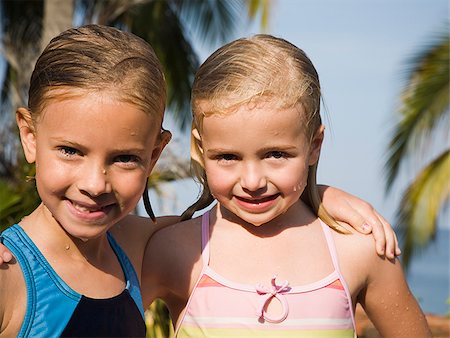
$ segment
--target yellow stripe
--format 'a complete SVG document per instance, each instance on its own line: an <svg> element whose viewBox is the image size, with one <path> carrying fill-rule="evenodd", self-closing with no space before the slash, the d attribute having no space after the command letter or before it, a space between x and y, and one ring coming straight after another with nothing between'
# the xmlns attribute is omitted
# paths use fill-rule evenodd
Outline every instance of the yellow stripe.
<svg viewBox="0 0 450 338"><path fill-rule="evenodd" d="M250 338L260 337L293 338L355 338L356 336L353 330L304 330L300 331L290 330L255 330L241 329L205 328L201 329L197 328L188 328L182 327L178 333L177 338L185 338L192 337L199 338L203 337L214 338L227 338L229 337Z"/></svg>

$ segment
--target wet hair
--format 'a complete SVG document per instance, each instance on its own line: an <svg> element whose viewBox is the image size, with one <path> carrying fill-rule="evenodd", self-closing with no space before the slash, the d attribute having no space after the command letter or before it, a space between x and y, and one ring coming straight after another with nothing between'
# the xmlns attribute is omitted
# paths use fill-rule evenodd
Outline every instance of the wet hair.
<svg viewBox="0 0 450 338"><path fill-rule="evenodd" d="M112 27L99 25L87 25L82 27L68 29L51 40L38 59L31 77L29 90L28 107L35 121L50 100L67 98L78 91L70 91L75 88L92 92L108 91L117 95L117 99L138 106L142 111L154 115L162 120L166 102L166 85L161 64L150 45L142 39L132 34Z"/></svg>
<svg viewBox="0 0 450 338"><path fill-rule="evenodd" d="M319 77L313 64L304 51L284 39L264 34L260 34L247 38L241 38L223 46L213 53L200 67L197 72L193 83L192 98L193 121L192 128L202 134L203 117L215 114L225 115L233 112L244 104L256 105L261 102L268 102L276 108L289 108L301 105L302 117L307 137L311 141L321 124L320 110L321 96ZM186 219L192 217L193 213L209 206L214 200L209 189L201 151L197 139L191 135L191 164L195 177L203 186L202 193L198 200L183 213L182 218ZM306 197L313 211L323 220L333 228L342 231L341 227L323 208L316 184L317 163L309 168L307 184L305 189Z"/></svg>
<svg viewBox="0 0 450 338"><path fill-rule="evenodd" d="M119 101L137 106L142 111L155 117L155 121L161 126L165 109L167 92L162 66L153 49L147 42L135 35L112 27L99 25L88 25L80 27L68 29L52 39L37 60L31 76L28 100L28 106L34 125L51 100L62 100L79 96L86 93L107 92L113 95ZM151 208L146 181L146 185L143 195L144 206L151 219L155 222L155 217Z"/></svg>

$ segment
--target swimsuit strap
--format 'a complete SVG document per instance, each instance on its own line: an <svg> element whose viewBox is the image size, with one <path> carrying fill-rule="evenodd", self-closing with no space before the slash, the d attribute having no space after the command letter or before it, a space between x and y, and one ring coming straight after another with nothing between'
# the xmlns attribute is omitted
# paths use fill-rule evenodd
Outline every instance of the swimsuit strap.
<svg viewBox="0 0 450 338"><path fill-rule="evenodd" d="M324 222L320 221L326 240L329 251L332 261L334 268L339 275L341 277L342 277L341 272L339 266L337 251L335 246L330 227L325 224Z"/></svg>
<svg viewBox="0 0 450 338"><path fill-rule="evenodd" d="M209 264L209 259L210 255L209 250L209 240L210 236L209 231L209 210L202 215L202 255L203 267L208 266Z"/></svg>
<svg viewBox="0 0 450 338"><path fill-rule="evenodd" d="M111 233L108 230L107 236L109 243L116 255L118 259L125 277L126 285L126 289L128 289L140 312L142 317L144 318L144 310L140 287L139 279L133 265L128 257L121 247L117 242Z"/></svg>
<svg viewBox="0 0 450 338"><path fill-rule="evenodd" d="M326 225L323 221L320 220L322 227L327 243L329 251L332 261L334 268L341 282L348 299L350 303L350 311L354 330L356 330L355 316L352 305L352 300L350 290L340 269L339 264L338 256L335 244L332 235L332 231L330 227Z"/></svg>

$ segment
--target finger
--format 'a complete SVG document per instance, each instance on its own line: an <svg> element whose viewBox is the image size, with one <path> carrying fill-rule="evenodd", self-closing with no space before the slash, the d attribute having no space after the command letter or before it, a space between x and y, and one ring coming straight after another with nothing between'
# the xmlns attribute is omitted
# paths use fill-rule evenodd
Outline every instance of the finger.
<svg viewBox="0 0 450 338"><path fill-rule="evenodd" d="M0 264L7 263L11 261L13 256L12 255L10 252L6 251L2 253L0 257Z"/></svg>
<svg viewBox="0 0 450 338"><path fill-rule="evenodd" d="M350 204L346 203L340 207L339 214L340 215L339 220L350 225L353 228L359 232L365 234L371 233L372 229L371 225L367 223L365 219L360 212L353 208Z"/></svg>
<svg viewBox="0 0 450 338"><path fill-rule="evenodd" d="M374 213L374 215L367 220L367 221L370 225L372 228L372 234L374 238L375 241L376 251L379 256L385 256L386 250L386 231L384 226L380 219Z"/></svg>
<svg viewBox="0 0 450 338"><path fill-rule="evenodd" d="M395 239L396 245L395 254L397 257L401 255L402 252L399 245L398 239L396 233L395 235Z"/></svg>
<svg viewBox="0 0 450 338"><path fill-rule="evenodd" d="M399 247L397 237L395 232L392 226L391 225L383 216L376 212L378 217L380 221L383 225L386 237L386 254L389 259L395 259L395 257L400 255L401 251Z"/></svg>

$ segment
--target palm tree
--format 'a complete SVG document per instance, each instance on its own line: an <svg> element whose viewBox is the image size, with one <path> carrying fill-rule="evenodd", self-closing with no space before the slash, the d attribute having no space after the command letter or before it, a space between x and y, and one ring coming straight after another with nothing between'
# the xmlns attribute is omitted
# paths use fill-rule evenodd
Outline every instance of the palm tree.
<svg viewBox="0 0 450 338"><path fill-rule="evenodd" d="M388 148L388 158L386 163L387 177L387 192L391 188L394 181L398 180L398 175L402 164L425 145L430 145L434 135L438 135L442 131L447 137L449 133L449 53L450 43L449 32L446 28L444 33L439 36L428 46L414 57L409 63L408 80L401 97L400 120L397 124ZM435 237L437 224L441 213L448 204L450 193L450 152L448 139L432 145L438 146L440 153L429 155L430 160L420 171L404 192L396 216L396 223L401 234L404 238L403 251L403 260L406 267L417 249L425 247Z"/></svg>

